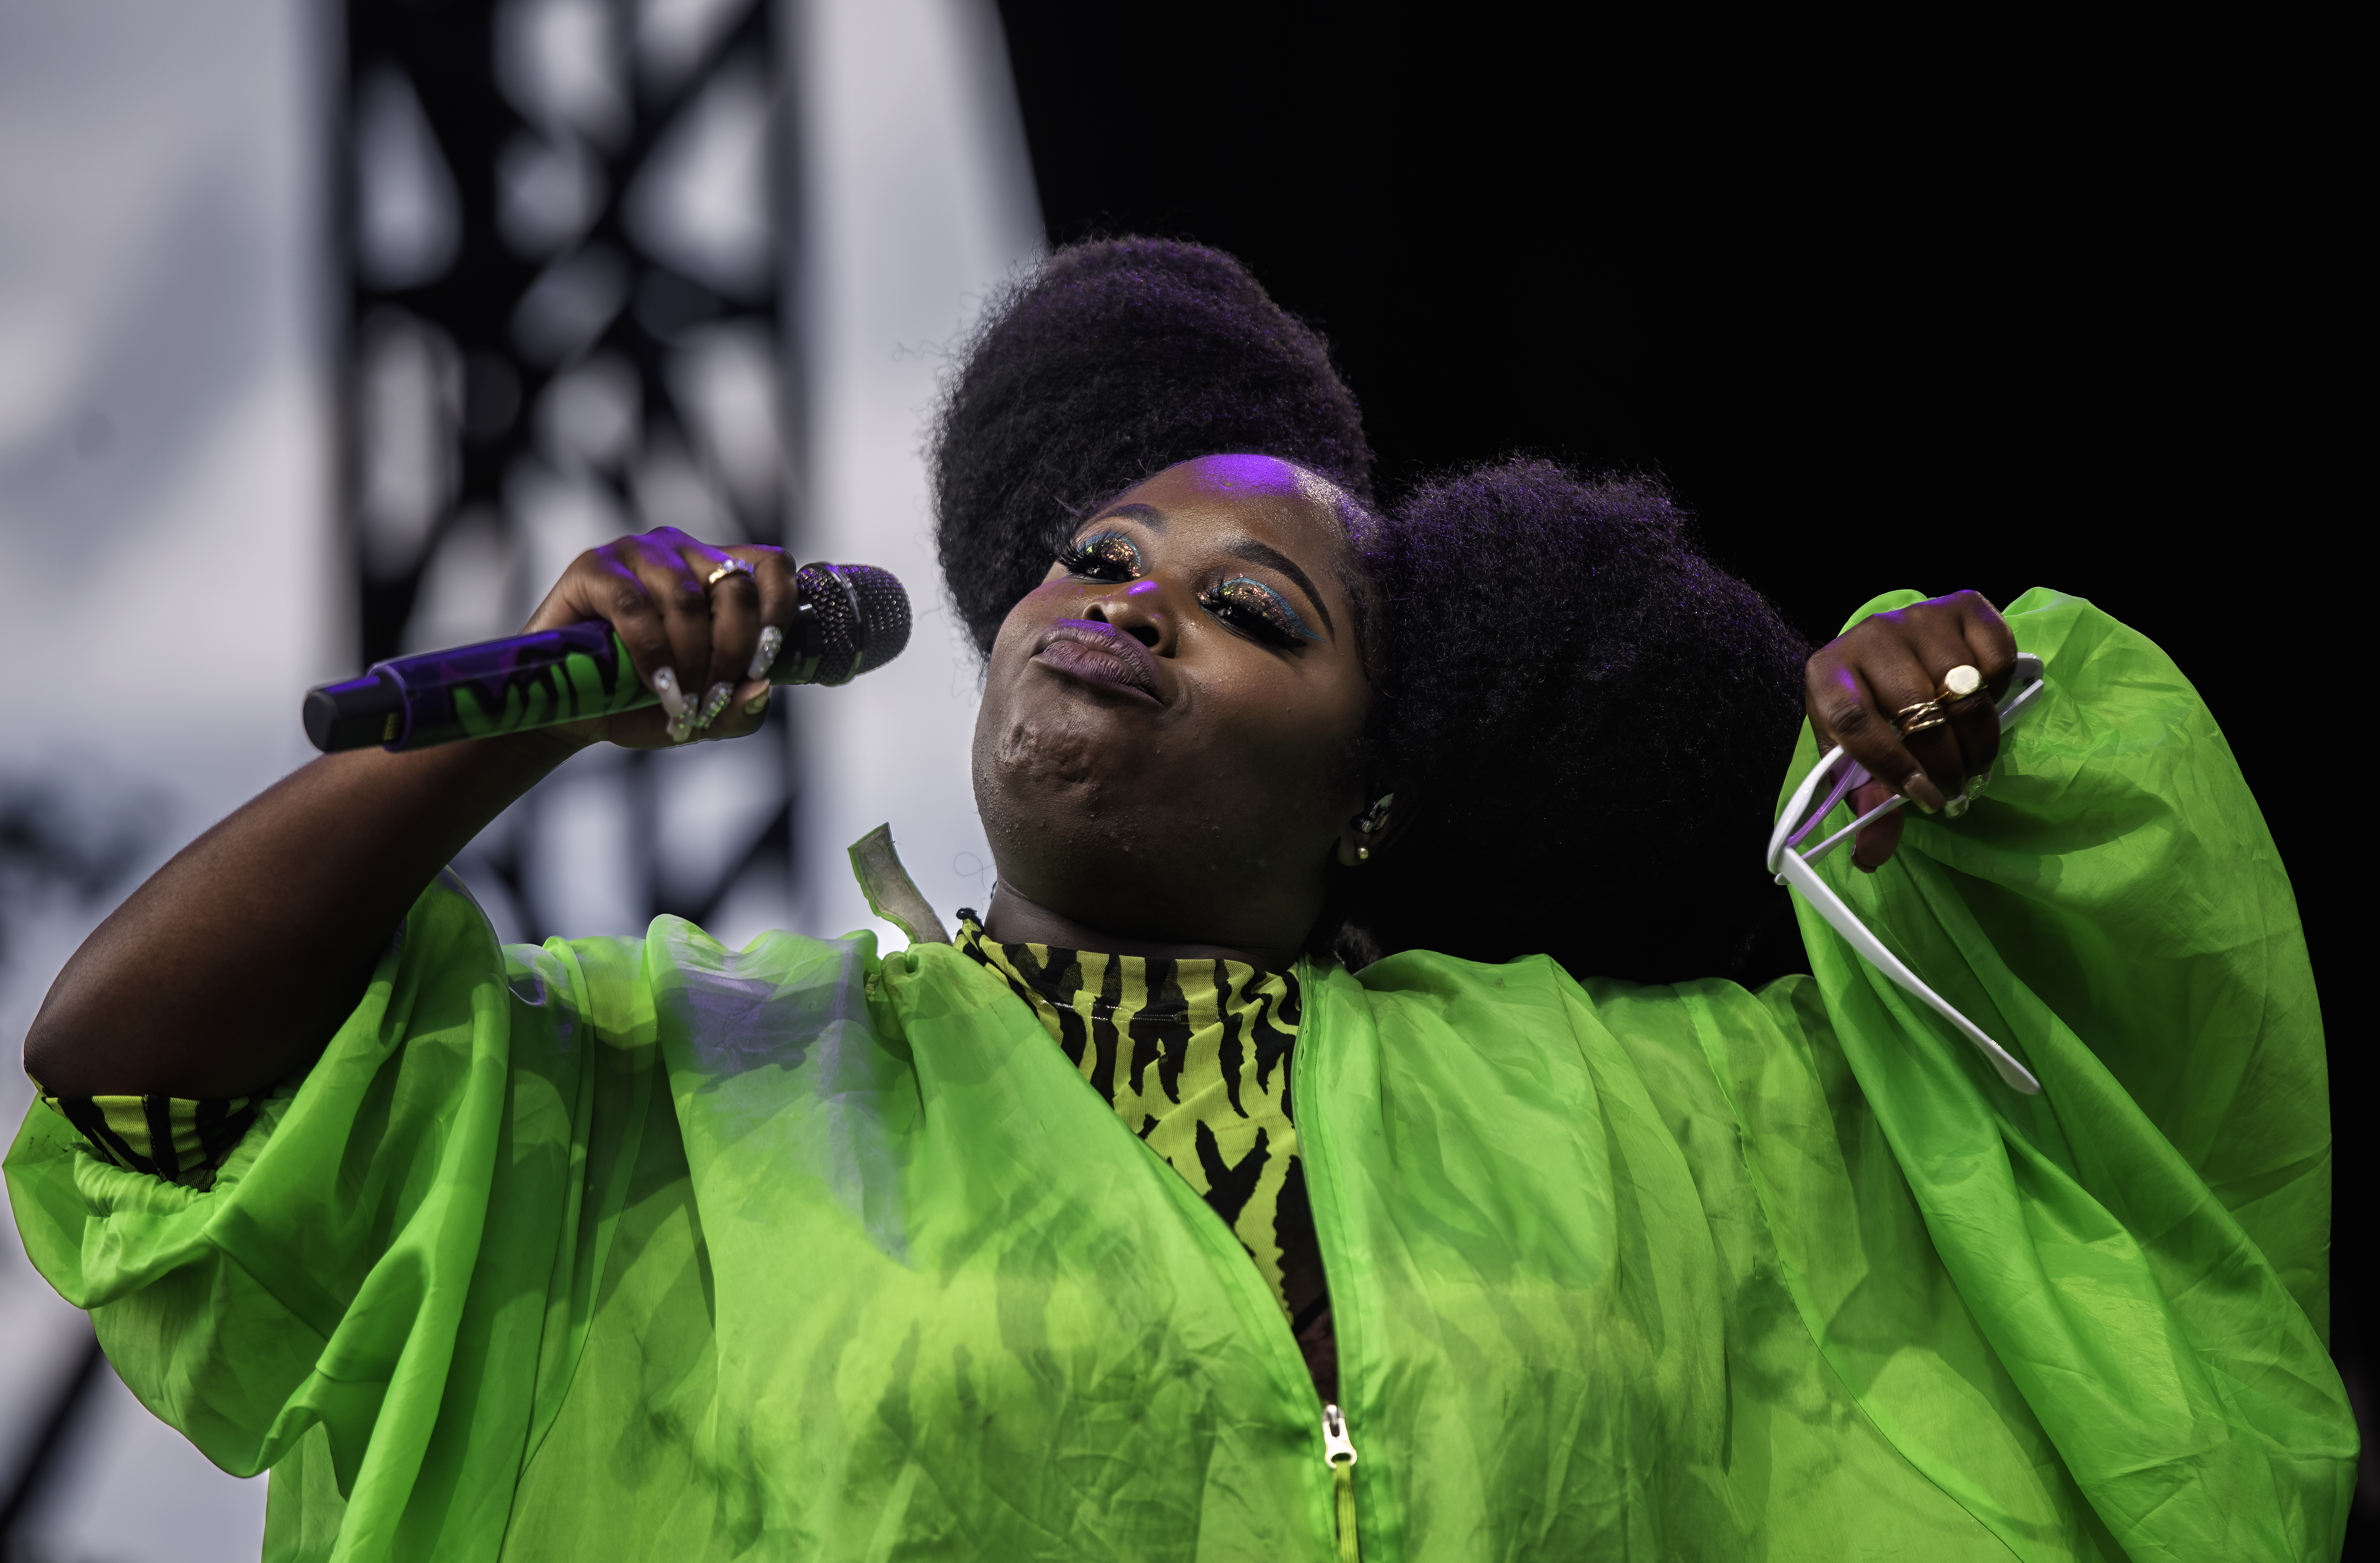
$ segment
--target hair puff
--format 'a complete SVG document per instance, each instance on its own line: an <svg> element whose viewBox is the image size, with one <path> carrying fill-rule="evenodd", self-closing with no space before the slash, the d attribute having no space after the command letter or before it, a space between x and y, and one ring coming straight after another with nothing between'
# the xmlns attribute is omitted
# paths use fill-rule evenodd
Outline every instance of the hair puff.
<svg viewBox="0 0 2380 1563"><path fill-rule="evenodd" d="M1382 951L1419 947L1489 962L1548 952L1573 973L1659 981L1742 973L1756 935L1782 911L1782 895L1759 868L1777 785L1798 733L1805 646L1764 597L1695 551L1685 514L1658 482L1635 477L1581 478L1548 461L1510 460L1424 486L1390 512L1368 562L1383 593L1387 648L1385 768L1412 795L1412 821L1378 860L1359 916Z"/></svg>
<svg viewBox="0 0 2380 1563"><path fill-rule="evenodd" d="M1276 304L1236 259L1186 242L1127 236L1063 248L992 302L948 385L932 431L931 477L938 551L949 590L979 651L987 653L1008 610L1038 583L1070 528L1093 506L1145 478L1187 458L1225 452L1275 455L1310 468L1368 503L1371 460L1354 398L1333 370L1324 340Z"/></svg>

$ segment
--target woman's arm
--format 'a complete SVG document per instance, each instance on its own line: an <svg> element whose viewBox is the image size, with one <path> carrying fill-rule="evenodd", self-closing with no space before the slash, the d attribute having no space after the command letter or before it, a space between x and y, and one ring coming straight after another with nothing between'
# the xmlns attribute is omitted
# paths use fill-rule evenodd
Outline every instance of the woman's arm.
<svg viewBox="0 0 2380 1563"><path fill-rule="evenodd" d="M1990 1035L2043 1062L2052 1043L2025 1015L2036 1004L2082 1046L2256 1241L2315 1317L2325 1317L2328 1145L2321 1018L2289 878L2228 742L2187 678L2154 643L2082 600L2037 591L2003 616L1971 592L1921 602L1887 597L1810 660L1811 748L1839 741L1879 779L1920 773L1899 789L1938 804L1999 760L2002 776L1969 813L1901 810L1868 828L1857 847L1857 876L1820 869L1876 935ZM1963 658L1998 687L2019 636L2047 663L2048 690L2002 757L1989 700L1974 697L1949 723L1901 743L1890 716ZM1853 807L1863 813L1894 791L1879 781L1861 790ZM1837 945L1804 922L1816 963ZM1883 980L1854 960L1841 969L1868 987ZM1899 869L1875 874L1899 847Z"/></svg>
<svg viewBox="0 0 2380 1563"><path fill-rule="evenodd" d="M323 757L287 777L200 836L128 898L76 952L52 987L25 1041L25 1070L48 1090L67 1096L158 1094L201 1098L249 1096L306 1068L357 1000L399 920L423 887L481 828L572 752L570 739L536 733L410 754L363 751Z"/></svg>
<svg viewBox="0 0 2380 1563"><path fill-rule="evenodd" d="M54 1094L226 1097L253 1094L309 1067L363 991L379 954L420 890L478 831L577 749L601 739L638 748L667 745L670 708L649 708L605 720L402 755L374 750L324 757L274 785L186 847L100 926L60 973L25 1040L26 1071ZM788 625L797 599L791 567L775 549L718 550L668 527L592 550L575 562L527 624L529 631L600 617L618 629L644 679L671 669L680 708L718 695L729 703L702 737L738 737L760 725L769 685L748 669L762 624ZM710 585L707 578L732 556L754 566Z"/></svg>

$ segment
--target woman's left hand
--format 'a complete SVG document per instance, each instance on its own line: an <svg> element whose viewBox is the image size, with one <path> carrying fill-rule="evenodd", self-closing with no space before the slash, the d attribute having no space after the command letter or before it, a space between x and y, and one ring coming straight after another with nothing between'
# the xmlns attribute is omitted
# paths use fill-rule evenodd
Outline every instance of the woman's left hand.
<svg viewBox="0 0 2380 1563"><path fill-rule="evenodd" d="M2008 687L2018 648L1998 610L1976 591L1966 590L1869 616L1812 656L1806 667L1806 706L1821 751L1839 744L1876 779L1853 792L1853 810L1863 815L1898 792L1925 812L1963 813L1969 794L1980 790L1998 752L2000 733L1995 704ZM1853 844L1853 863L1872 873L1893 855L1903 830L1904 809L1865 827ZM1946 676L1962 666L1981 674L1982 687L1962 698L1951 698ZM1937 700L1940 722L1921 708Z"/></svg>

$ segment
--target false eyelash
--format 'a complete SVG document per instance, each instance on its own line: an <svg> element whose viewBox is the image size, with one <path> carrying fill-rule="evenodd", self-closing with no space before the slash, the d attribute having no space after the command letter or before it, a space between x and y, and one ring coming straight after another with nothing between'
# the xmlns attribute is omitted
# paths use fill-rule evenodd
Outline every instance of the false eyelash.
<svg viewBox="0 0 2380 1563"><path fill-rule="evenodd" d="M1292 650L1299 648L1302 643L1318 643L1320 639L1281 595L1258 580L1241 576L1224 580L1199 597L1201 605L1226 624Z"/></svg>
<svg viewBox="0 0 2380 1563"><path fill-rule="evenodd" d="M1061 551L1058 562L1073 574L1110 579L1134 579L1141 574L1142 563L1137 550L1129 538L1117 531L1102 531L1075 541Z"/></svg>

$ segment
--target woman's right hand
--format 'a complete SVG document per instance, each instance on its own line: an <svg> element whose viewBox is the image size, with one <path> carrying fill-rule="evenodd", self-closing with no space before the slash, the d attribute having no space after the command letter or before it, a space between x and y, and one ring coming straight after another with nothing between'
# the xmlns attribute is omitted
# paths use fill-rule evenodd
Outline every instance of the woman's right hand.
<svg viewBox="0 0 2380 1563"><path fill-rule="evenodd" d="M428 881L479 832L577 748L601 738L635 747L662 747L691 736L667 708L647 708L587 722L396 754L370 748L322 756L203 833L116 909L67 964L25 1037L25 1067L50 1090L67 1095L159 1095L202 1098L247 1097L307 1070L361 996L395 928ZM572 563L528 622L529 631L598 620L615 627L648 688L666 671L677 712L717 707L699 736L736 736L759 727L770 686L750 664L764 628L789 629L798 604L794 568L778 549L711 546L666 527L590 550Z"/></svg>
<svg viewBox="0 0 2380 1563"><path fill-rule="evenodd" d="M795 566L782 550L759 545L714 546L667 527L617 539L582 554L566 569L525 626L525 634L597 619L610 623L625 645L641 681L662 697L663 704L546 730L577 747L601 739L631 748L660 748L698 738L735 738L758 730L767 711L771 688L763 669L753 670L754 654L765 628L790 631L798 602Z"/></svg>

